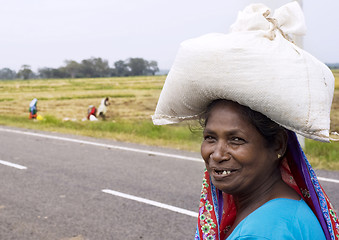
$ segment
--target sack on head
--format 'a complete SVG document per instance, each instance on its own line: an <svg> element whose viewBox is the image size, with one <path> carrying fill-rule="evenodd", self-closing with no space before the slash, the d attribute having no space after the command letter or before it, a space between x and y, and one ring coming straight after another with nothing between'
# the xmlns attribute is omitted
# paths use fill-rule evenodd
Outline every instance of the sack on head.
<svg viewBox="0 0 339 240"><path fill-rule="evenodd" d="M334 89L334 76L327 66L305 51L294 44L291 39L291 34L297 35L305 32L304 18L300 6L294 1L276 10L273 16L267 7L261 4L252 4L239 14L237 21L232 25L230 34L211 33L197 38L184 41L181 45L173 65L167 77L154 114L152 118L155 125L159 125L177 123L184 120L197 119L211 101L218 99L228 99L237 102L263 114L286 128L309 138L322 141L329 141L330 113Z"/></svg>

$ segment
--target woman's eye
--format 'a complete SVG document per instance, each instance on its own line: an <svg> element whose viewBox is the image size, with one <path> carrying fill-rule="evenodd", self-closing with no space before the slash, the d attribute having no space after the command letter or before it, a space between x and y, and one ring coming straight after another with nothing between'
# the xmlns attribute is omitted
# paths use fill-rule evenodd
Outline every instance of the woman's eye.
<svg viewBox="0 0 339 240"><path fill-rule="evenodd" d="M204 140L210 142L214 141L214 138L212 136L206 135L208 136L204 136Z"/></svg>
<svg viewBox="0 0 339 240"><path fill-rule="evenodd" d="M232 143L233 142L236 144L241 144L245 143L245 140L241 138L237 137L233 137L232 139Z"/></svg>

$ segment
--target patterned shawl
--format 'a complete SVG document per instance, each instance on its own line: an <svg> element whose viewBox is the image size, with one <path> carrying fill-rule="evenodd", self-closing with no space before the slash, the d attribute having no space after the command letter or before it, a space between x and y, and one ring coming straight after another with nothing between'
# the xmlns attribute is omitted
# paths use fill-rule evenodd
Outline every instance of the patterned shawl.
<svg viewBox="0 0 339 240"><path fill-rule="evenodd" d="M339 240L339 223L338 218L326 194L319 183L315 173L308 161L300 145L294 132L289 131L288 145L286 155L282 162L280 167L283 180L300 195L313 211L319 221L327 239L330 240ZM207 169L205 171L200 199L199 214L195 240L224 240L227 232L234 222L236 215L236 210L233 198L230 194L223 193L214 186L211 181Z"/></svg>

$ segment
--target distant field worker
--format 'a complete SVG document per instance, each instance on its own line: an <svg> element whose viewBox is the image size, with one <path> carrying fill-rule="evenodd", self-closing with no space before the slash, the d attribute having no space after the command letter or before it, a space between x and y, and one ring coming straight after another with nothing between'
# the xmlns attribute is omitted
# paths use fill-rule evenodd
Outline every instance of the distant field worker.
<svg viewBox="0 0 339 240"><path fill-rule="evenodd" d="M37 100L38 102L37 98L35 98L30 102L29 109L29 119L36 119L37 117Z"/></svg>
<svg viewBox="0 0 339 240"><path fill-rule="evenodd" d="M104 120L106 119L107 107L109 104L109 98L107 97L105 98L103 98L97 112L97 116L102 118Z"/></svg>
<svg viewBox="0 0 339 240"><path fill-rule="evenodd" d="M91 121L96 121L98 120L96 116L97 110L95 106L91 105L88 107L88 112L87 119Z"/></svg>

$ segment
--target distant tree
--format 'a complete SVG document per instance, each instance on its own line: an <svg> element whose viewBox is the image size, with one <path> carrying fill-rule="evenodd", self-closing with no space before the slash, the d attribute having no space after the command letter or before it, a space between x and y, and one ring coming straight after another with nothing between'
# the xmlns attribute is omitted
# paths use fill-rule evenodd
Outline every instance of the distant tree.
<svg viewBox="0 0 339 240"><path fill-rule="evenodd" d="M65 62L66 66L63 69L65 72L69 74L71 78L75 78L76 77L80 74L81 70L81 64L80 64L77 62L73 60L66 60Z"/></svg>
<svg viewBox="0 0 339 240"><path fill-rule="evenodd" d="M112 70L112 75L115 76L128 76L130 72L130 71L127 64L122 60L120 60L114 63L114 68Z"/></svg>
<svg viewBox="0 0 339 240"><path fill-rule="evenodd" d="M38 69L38 74L40 78L63 78L71 76L66 72L64 68L57 68L59 69L51 68L45 68L47 67Z"/></svg>
<svg viewBox="0 0 339 240"><path fill-rule="evenodd" d="M46 68L39 68L38 70L38 74L40 78L52 78L52 73L51 68L44 67Z"/></svg>
<svg viewBox="0 0 339 240"><path fill-rule="evenodd" d="M34 75L33 71L32 71L30 66L28 65L22 65L22 66L18 73L17 74L18 77L23 79L26 80L33 77Z"/></svg>
<svg viewBox="0 0 339 240"><path fill-rule="evenodd" d="M53 69L53 74L54 78L70 78L71 76L72 75L67 72L65 67L60 67L57 69Z"/></svg>
<svg viewBox="0 0 339 240"><path fill-rule="evenodd" d="M4 68L0 70L0 79L7 79L5 80L15 79L16 77L16 73L15 71L8 68Z"/></svg>
<svg viewBox="0 0 339 240"><path fill-rule="evenodd" d="M147 66L147 70L150 74L151 72L151 75L155 75L155 73L159 71L158 64L157 62L152 60L153 61L148 62Z"/></svg>
<svg viewBox="0 0 339 240"><path fill-rule="evenodd" d="M109 64L107 60L104 60L100 58L92 58L91 60L93 64L94 68L95 75L97 75L99 77L109 77L110 75L110 69Z"/></svg>
<svg viewBox="0 0 339 240"><path fill-rule="evenodd" d="M114 63L114 67L112 70L112 76L129 76L150 75L154 75L157 71L158 73L159 69L156 61L152 61L148 62L148 61L142 58L130 58L125 61L121 60L120 60Z"/></svg>
<svg viewBox="0 0 339 240"><path fill-rule="evenodd" d="M80 66L80 72L79 72L82 78L83 77L93 77L94 73L94 67L91 61L87 59L85 59L81 61Z"/></svg>
<svg viewBox="0 0 339 240"><path fill-rule="evenodd" d="M100 58L93 58L82 60L80 70L81 75L84 77L106 77L110 76L110 70L109 65L107 60L104 60Z"/></svg>
<svg viewBox="0 0 339 240"><path fill-rule="evenodd" d="M131 75L134 76L142 75L146 75L148 62L142 58L131 58L127 60L127 64L130 69Z"/></svg>

